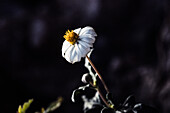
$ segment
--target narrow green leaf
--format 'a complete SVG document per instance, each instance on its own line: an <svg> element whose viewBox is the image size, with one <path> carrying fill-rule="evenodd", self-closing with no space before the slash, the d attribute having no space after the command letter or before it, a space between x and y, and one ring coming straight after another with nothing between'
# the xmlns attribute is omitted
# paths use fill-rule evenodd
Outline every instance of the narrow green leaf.
<svg viewBox="0 0 170 113"><path fill-rule="evenodd" d="M26 111L29 107L30 105L33 101L33 99L29 99L29 101L24 103L22 108L21 104L18 109L18 113L26 113Z"/></svg>

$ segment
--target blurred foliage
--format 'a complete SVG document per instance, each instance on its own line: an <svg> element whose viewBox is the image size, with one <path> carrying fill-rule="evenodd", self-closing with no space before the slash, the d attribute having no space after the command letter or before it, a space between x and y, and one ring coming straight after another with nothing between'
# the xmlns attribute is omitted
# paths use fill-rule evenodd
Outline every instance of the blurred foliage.
<svg viewBox="0 0 170 113"><path fill-rule="evenodd" d="M34 112L37 113L48 113L53 111L60 107L63 101L63 97L58 97L58 99L50 104L47 108L48 109L41 108L41 111L39 112ZM26 113L26 111L30 106L30 105L33 101L33 99L28 100L30 101L24 103L24 104L22 108L21 105L19 106L18 111L17 113Z"/></svg>
<svg viewBox="0 0 170 113"><path fill-rule="evenodd" d="M27 103L26 101L23 105L23 107L21 107L21 104L18 109L18 113L26 113L26 111L30 106L30 105L33 101L33 99L30 99L30 101L29 99Z"/></svg>

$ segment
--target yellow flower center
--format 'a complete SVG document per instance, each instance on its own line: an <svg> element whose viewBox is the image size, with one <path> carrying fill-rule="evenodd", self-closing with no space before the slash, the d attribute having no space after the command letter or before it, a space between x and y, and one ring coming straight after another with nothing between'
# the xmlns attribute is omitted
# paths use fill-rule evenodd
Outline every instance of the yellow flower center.
<svg viewBox="0 0 170 113"><path fill-rule="evenodd" d="M75 31L74 33L72 29L70 33L69 29L68 32L67 30L64 36L63 36L69 43L73 45L77 42L78 38L78 34L76 34Z"/></svg>

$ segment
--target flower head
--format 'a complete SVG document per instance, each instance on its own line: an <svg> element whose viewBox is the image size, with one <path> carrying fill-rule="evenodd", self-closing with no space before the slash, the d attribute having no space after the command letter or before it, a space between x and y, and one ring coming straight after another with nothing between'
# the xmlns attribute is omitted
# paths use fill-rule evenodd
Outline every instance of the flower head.
<svg viewBox="0 0 170 113"><path fill-rule="evenodd" d="M71 33L68 29L68 32L67 30L64 36L63 36L69 43L73 45L77 42L78 38L78 36L75 32L74 33L72 29Z"/></svg>
<svg viewBox="0 0 170 113"><path fill-rule="evenodd" d="M73 63L78 62L82 59L81 58L86 56L89 51L90 53L90 51L93 46L94 41L95 43L95 36L97 36L97 35L92 27L87 26L87 27L82 28L82 29L80 28L70 31L69 30L65 33L64 38L66 39L63 44L62 49L62 55L68 62Z"/></svg>

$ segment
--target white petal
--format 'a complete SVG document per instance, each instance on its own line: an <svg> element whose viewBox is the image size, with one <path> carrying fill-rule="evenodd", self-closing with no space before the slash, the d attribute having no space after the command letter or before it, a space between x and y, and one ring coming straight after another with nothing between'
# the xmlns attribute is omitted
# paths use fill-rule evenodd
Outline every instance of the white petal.
<svg viewBox="0 0 170 113"><path fill-rule="evenodd" d="M68 49L65 54L65 58L68 62L72 63L71 59L71 55L74 48L74 45L71 45Z"/></svg>
<svg viewBox="0 0 170 113"><path fill-rule="evenodd" d="M88 43L94 43L95 42L95 38L91 35L81 35L83 36L79 36L80 40L81 40Z"/></svg>
<svg viewBox="0 0 170 113"><path fill-rule="evenodd" d="M76 32L75 33L79 35L79 34L81 30L81 28L79 28L72 31Z"/></svg>
<svg viewBox="0 0 170 113"><path fill-rule="evenodd" d="M70 58L73 64L74 63L78 61L77 53L75 47L74 48L71 54L71 58Z"/></svg>
<svg viewBox="0 0 170 113"><path fill-rule="evenodd" d="M80 44L78 44L78 47L82 54L81 53L81 57L85 57L86 53L86 48L85 48Z"/></svg>
<svg viewBox="0 0 170 113"><path fill-rule="evenodd" d="M77 41L82 45L87 48L93 47L93 44L92 43L88 43L81 40Z"/></svg>
<svg viewBox="0 0 170 113"><path fill-rule="evenodd" d="M83 55L83 51L80 49L82 49L78 43L77 45L77 49L76 50L79 56L82 57Z"/></svg>
<svg viewBox="0 0 170 113"><path fill-rule="evenodd" d="M90 48L88 46L87 48L82 45L80 42L78 45L78 47L82 54L81 53L81 57L85 57L90 50Z"/></svg>
<svg viewBox="0 0 170 113"><path fill-rule="evenodd" d="M79 36L80 39L85 38L90 38L94 40L95 40L95 37L93 35L87 34L86 34Z"/></svg>
<svg viewBox="0 0 170 113"><path fill-rule="evenodd" d="M75 62L80 62L81 61L81 57L78 53L75 58ZM77 51L76 50L76 52L77 52Z"/></svg>
<svg viewBox="0 0 170 113"><path fill-rule="evenodd" d="M71 45L68 41L65 40L62 46L62 56L64 57L66 52Z"/></svg>
<svg viewBox="0 0 170 113"><path fill-rule="evenodd" d="M78 47L77 42L75 45L75 49L77 54L76 56L77 60L78 63L81 59L81 52Z"/></svg>
<svg viewBox="0 0 170 113"><path fill-rule="evenodd" d="M75 47L79 61L81 60L81 57L85 57L86 53L85 55L86 50L82 48L84 47L79 44L76 44Z"/></svg>
<svg viewBox="0 0 170 113"><path fill-rule="evenodd" d="M94 36L98 36L97 35L92 27L88 26L83 28L82 28L79 35L90 34Z"/></svg>
<svg viewBox="0 0 170 113"><path fill-rule="evenodd" d="M78 55L81 55L82 54L80 50L79 49L78 44L76 42L75 47L76 51Z"/></svg>

